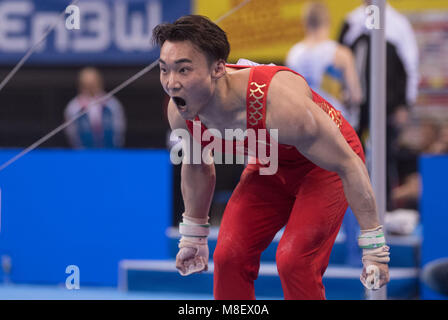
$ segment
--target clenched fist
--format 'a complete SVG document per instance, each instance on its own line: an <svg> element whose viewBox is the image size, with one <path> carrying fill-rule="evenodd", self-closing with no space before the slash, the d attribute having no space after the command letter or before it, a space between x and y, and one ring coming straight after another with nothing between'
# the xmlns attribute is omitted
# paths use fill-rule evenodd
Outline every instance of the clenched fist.
<svg viewBox="0 0 448 320"><path fill-rule="evenodd" d="M197 273L208 270L208 265L209 251L207 243L203 244L191 242L190 240L181 239L179 246L179 251L176 257L176 267L181 275L186 276L195 273Z"/></svg>

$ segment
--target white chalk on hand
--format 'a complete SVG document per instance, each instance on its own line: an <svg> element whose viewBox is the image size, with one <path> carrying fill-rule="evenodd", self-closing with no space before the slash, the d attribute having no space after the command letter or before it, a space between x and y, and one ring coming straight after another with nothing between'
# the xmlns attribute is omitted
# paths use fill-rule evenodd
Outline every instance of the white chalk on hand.
<svg viewBox="0 0 448 320"><path fill-rule="evenodd" d="M365 280L365 285L367 289L371 289L376 290L380 288L380 282L379 280L380 272L378 267L374 265L368 265L366 268L366 272L367 276Z"/></svg>

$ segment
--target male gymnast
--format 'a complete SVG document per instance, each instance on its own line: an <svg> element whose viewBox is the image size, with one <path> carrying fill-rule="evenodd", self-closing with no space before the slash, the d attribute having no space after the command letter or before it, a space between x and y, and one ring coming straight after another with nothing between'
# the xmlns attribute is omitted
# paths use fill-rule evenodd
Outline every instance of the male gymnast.
<svg viewBox="0 0 448 320"><path fill-rule="evenodd" d="M225 32L206 17L188 14L172 23L159 24L153 31L153 39L160 47L160 81L165 91L170 97L168 116L171 128L193 131L194 120L199 120L203 129L212 128L219 131L224 138L224 129L279 130L276 141L268 135L265 142L278 144L278 167L275 174L259 174L266 163L259 161L247 165L225 209L214 254L214 299L255 299L254 282L258 275L261 255L281 228L285 228L276 253L276 261L285 299L326 299L322 277L328 265L331 250L349 204L361 228L359 244L363 249L363 271L360 278L364 286L369 286L370 276L367 271L372 264L380 270L376 289L389 282L389 251L378 217L375 198L364 162L364 155L361 144L354 130L339 112L309 87L302 76L285 67L260 65L256 66L226 65L230 47ZM181 170L181 187L185 208L179 229L181 237L175 266L183 276L207 270L209 252L207 242L209 232L208 215L216 180L214 164L207 161L195 164L185 160ZM191 156L191 151L186 150L186 157Z"/></svg>

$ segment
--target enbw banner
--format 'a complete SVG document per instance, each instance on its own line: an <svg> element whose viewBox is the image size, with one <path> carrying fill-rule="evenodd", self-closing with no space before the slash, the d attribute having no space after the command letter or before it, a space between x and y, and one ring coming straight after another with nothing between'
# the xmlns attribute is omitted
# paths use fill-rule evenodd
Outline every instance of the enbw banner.
<svg viewBox="0 0 448 320"><path fill-rule="evenodd" d="M151 44L151 32L156 25L162 22L173 21L179 17L191 12L191 1L179 0L80 0L75 5L75 10L68 6L73 2L69 0L0 0L0 64L7 65L15 65L31 47L43 38L49 28L55 26L53 30L29 59L29 64L143 64L151 62L158 57L158 49ZM78 19L79 24L73 23Z"/></svg>

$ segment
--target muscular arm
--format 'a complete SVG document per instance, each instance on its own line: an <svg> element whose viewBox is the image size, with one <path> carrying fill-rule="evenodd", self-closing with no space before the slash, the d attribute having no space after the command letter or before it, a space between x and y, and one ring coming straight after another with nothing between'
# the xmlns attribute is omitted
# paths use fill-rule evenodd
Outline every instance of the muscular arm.
<svg viewBox="0 0 448 320"><path fill-rule="evenodd" d="M207 219L214 191L216 178L214 164L209 165L204 163L198 164L187 164L185 160L182 164L181 173L181 189L185 207L185 211L184 215L188 217L202 220ZM179 114L174 104L170 101L168 108L168 117L170 124L172 130L177 129L183 129L188 131L185 121ZM188 133L190 149L185 151L190 154L192 154L193 139Z"/></svg>
<svg viewBox="0 0 448 320"><path fill-rule="evenodd" d="M355 153L344 139L338 128L322 110L308 97L302 97L305 110L302 118L304 122L297 133L295 145L301 153L311 161L324 169L337 172L341 179L344 187L344 191L348 202L360 225L361 229L370 229L378 226L379 222L374 194L371 185L367 170L361 159Z"/></svg>
<svg viewBox="0 0 448 320"><path fill-rule="evenodd" d="M361 159L355 153L346 141L336 125L326 113L312 101L310 91L305 81L289 72L279 72L272 81L268 100L267 121L267 128L281 128L278 133L280 143L292 144L308 159L322 168L337 173L342 181L346 198L361 228L361 238L358 242L363 249L362 261L364 266L360 278L361 282L369 289L377 289L385 285L390 279L388 270L389 254L389 248L386 244L379 222L375 198L367 171ZM276 112L269 112L269 106L273 107Z"/></svg>
<svg viewBox="0 0 448 320"><path fill-rule="evenodd" d="M320 167L327 170L337 172L342 181L346 198L357 219L361 229L369 229L377 227L379 223L374 195L365 165L348 144L330 117L318 106L312 101L309 89L304 80L288 72L279 72L273 79L269 90L267 128L279 128L279 143L294 145L308 159ZM271 104L275 108L275 112L268 111Z"/></svg>
<svg viewBox="0 0 448 320"><path fill-rule="evenodd" d="M185 207L185 215L192 218L203 219L207 219L215 186L216 177L214 165L200 164L202 165L188 164L182 164L181 173L181 189Z"/></svg>

